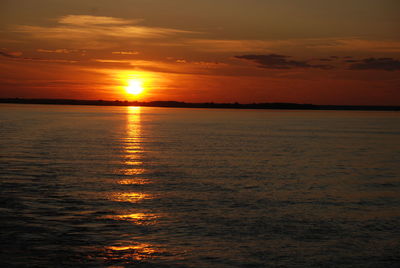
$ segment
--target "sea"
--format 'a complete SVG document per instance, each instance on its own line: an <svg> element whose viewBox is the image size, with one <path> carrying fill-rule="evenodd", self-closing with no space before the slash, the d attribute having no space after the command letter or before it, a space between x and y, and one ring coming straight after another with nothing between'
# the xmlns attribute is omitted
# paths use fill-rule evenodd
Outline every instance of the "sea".
<svg viewBox="0 0 400 268"><path fill-rule="evenodd" d="M400 112L382 111L251 110L46 105L0 104L0 265L4 267L235 267L400 267Z"/></svg>

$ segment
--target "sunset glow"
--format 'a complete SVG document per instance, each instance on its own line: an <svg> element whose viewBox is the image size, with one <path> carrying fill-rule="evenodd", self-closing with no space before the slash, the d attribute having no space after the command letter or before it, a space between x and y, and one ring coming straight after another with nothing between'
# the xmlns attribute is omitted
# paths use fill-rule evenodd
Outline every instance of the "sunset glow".
<svg viewBox="0 0 400 268"><path fill-rule="evenodd" d="M45 98L159 101L166 100L192 102L235 102L244 103L277 102L354 105L399 105L400 38L398 34L398 2L390 0L370 1L351 0L346 2L346 11L336 2L321 4L317 1L299 0L296 6L289 0L276 1L256 1L251 4L243 0L239 0L227 8L224 3L216 5L211 0L183 2L179 1L157 1L157 8L145 1L127 1L116 0L111 4L94 2L84 9L78 0L62 1L52 9L38 3L28 7L29 14L19 7L26 4L21 0L4 2L0 7L2 33L0 37L0 98ZM172 6L178 7L171 13L167 12Z"/></svg>
<svg viewBox="0 0 400 268"><path fill-rule="evenodd" d="M143 91L142 81L133 79L128 81L128 84L126 88L126 92L129 94L136 95L141 94Z"/></svg>
<svg viewBox="0 0 400 268"><path fill-rule="evenodd" d="M191 0L0 0L0 187L1 191L0 258L3 267L215 267L219 268L244 267L400 267L400 194L400 0Z"/></svg>

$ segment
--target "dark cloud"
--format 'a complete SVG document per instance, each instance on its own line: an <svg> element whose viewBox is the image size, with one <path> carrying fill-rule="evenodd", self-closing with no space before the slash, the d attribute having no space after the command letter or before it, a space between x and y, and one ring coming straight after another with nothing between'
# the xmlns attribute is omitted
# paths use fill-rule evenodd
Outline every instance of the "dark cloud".
<svg viewBox="0 0 400 268"><path fill-rule="evenodd" d="M74 63L78 61L72 60L57 59L41 58L23 57L14 55L12 54L1 51L0 50L0 55L4 57L5 57L18 60L35 61L49 62L60 63Z"/></svg>
<svg viewBox="0 0 400 268"><path fill-rule="evenodd" d="M331 59L342 59L340 58L347 59L351 59L354 57L350 56L330 56Z"/></svg>
<svg viewBox="0 0 400 268"><path fill-rule="evenodd" d="M354 70L378 70L393 71L400 70L400 61L392 58L368 58L358 61L358 62L351 65L350 65L349 69Z"/></svg>
<svg viewBox="0 0 400 268"><path fill-rule="evenodd" d="M319 61L332 61L332 59L326 58L323 58L319 59Z"/></svg>
<svg viewBox="0 0 400 268"><path fill-rule="evenodd" d="M331 69L333 66L325 65L316 65L310 64L305 61L288 60L289 56L274 54L270 54L268 55L249 55L235 56L235 58L247 60L252 61L258 63L260 68L275 69L283 69L304 68L310 68Z"/></svg>
<svg viewBox="0 0 400 268"><path fill-rule="evenodd" d="M4 52L0 51L0 55L5 57L12 58L19 58L17 56Z"/></svg>

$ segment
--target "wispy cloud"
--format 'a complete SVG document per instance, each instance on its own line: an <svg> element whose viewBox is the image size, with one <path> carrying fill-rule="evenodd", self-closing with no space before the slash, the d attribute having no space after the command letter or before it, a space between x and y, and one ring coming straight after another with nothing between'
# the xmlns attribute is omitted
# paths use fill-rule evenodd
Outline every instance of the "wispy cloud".
<svg viewBox="0 0 400 268"><path fill-rule="evenodd" d="M125 55L137 55L140 53L137 51L113 51L112 54Z"/></svg>
<svg viewBox="0 0 400 268"><path fill-rule="evenodd" d="M94 63L100 64L96 68L104 69L105 68L113 69L138 70L156 72L164 73L195 74L211 74L220 75L213 72L217 70L217 69L222 70L229 68L229 64L221 62L205 61L194 61L182 59L169 58L165 60L144 60L114 59L104 59L99 58L90 60Z"/></svg>
<svg viewBox="0 0 400 268"><path fill-rule="evenodd" d="M18 58L19 56L20 55L16 55L11 52L11 53L4 52L0 51L0 55L4 57L11 58Z"/></svg>
<svg viewBox="0 0 400 268"><path fill-rule="evenodd" d="M342 51L347 51L368 52L372 52L393 53L400 52L400 41L376 40L370 40L351 38L327 38L325 39L311 39L305 43L305 46L310 48L317 49L331 50Z"/></svg>
<svg viewBox="0 0 400 268"><path fill-rule="evenodd" d="M130 19L130 20L119 18L102 16L82 15L68 15L60 18L58 21L60 24L79 25L81 26L86 25L114 25L135 24L139 22L143 20L139 19L133 19L135 20Z"/></svg>
<svg viewBox="0 0 400 268"><path fill-rule="evenodd" d="M329 65L313 64L309 64L307 61L289 60L289 56L274 54L267 55L249 55L235 56L235 58L242 59L250 61L257 63L259 68L276 69L283 69L304 68L313 68L326 69L330 69L333 67Z"/></svg>
<svg viewBox="0 0 400 268"><path fill-rule="evenodd" d="M186 39L184 44L193 46L195 49L208 52L232 52L243 53L247 52L256 53L266 53L274 51L297 50L329 51L336 52L355 52L374 53L393 53L400 52L400 41L380 40L371 40L352 38L300 38L296 39L276 40L240 40L218 39Z"/></svg>
<svg viewBox="0 0 400 268"><path fill-rule="evenodd" d="M140 20L127 20L118 18L84 15L70 15L59 18L57 26L43 26L21 25L15 26L15 30L16 32L28 34L35 38L42 39L80 40L104 39L113 38L114 43L116 38L123 39L148 38L159 38L179 34L186 34L194 32L179 29L156 27L152 27L136 25Z"/></svg>
<svg viewBox="0 0 400 268"><path fill-rule="evenodd" d="M17 60L30 61L51 62L58 63L75 63L78 62L74 60L60 59L52 59L46 58L28 57L21 57L22 53L18 52L13 52L9 53L0 51L0 56L2 56L11 59L9 60L14 60L19 61Z"/></svg>
<svg viewBox="0 0 400 268"><path fill-rule="evenodd" d="M75 50L63 49L56 49L52 50L46 49L38 49L35 51L43 53L51 53L68 54L74 52L75 52Z"/></svg>
<svg viewBox="0 0 400 268"><path fill-rule="evenodd" d="M167 68L172 66L166 62L150 60L128 60L108 59L94 59L91 61L104 64L109 67L121 67L125 68L129 66L133 67L142 68L147 68L151 67L151 68L155 67L160 68Z"/></svg>
<svg viewBox="0 0 400 268"><path fill-rule="evenodd" d="M354 60L351 62L357 62L350 65L349 69L354 70L379 70L392 71L396 71L400 70L400 60L398 60L391 58L366 58L368 59L358 60L359 61Z"/></svg>
<svg viewBox="0 0 400 268"><path fill-rule="evenodd" d="M176 58L175 63L182 64L192 67L198 67L208 69L214 69L228 66L228 64L226 63L214 61L192 61L184 59L177 59Z"/></svg>
<svg viewBox="0 0 400 268"><path fill-rule="evenodd" d="M208 52L265 52L269 51L275 47L280 46L290 45L292 41L278 40L273 41L255 40L233 40L203 39L189 39L184 42L188 45L194 46L195 49Z"/></svg>

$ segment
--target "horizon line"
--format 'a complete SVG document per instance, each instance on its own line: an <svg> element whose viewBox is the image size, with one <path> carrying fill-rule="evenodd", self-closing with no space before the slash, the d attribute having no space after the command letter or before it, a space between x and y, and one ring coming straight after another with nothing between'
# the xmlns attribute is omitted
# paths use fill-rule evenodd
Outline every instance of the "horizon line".
<svg viewBox="0 0 400 268"><path fill-rule="evenodd" d="M139 101L117 100L104 100L100 99L96 100L45 98L22 98L17 97L13 98L0 98L0 103L29 104L78 105L111 106L129 106L152 107L179 108L204 108L247 109L271 109L294 110L364 110L387 111L400 111L400 105L329 105L311 104L299 103L277 102L243 103L234 102L228 103L206 102L195 102L173 101L172 100L166 101L159 100L157 101Z"/></svg>

